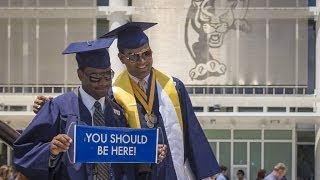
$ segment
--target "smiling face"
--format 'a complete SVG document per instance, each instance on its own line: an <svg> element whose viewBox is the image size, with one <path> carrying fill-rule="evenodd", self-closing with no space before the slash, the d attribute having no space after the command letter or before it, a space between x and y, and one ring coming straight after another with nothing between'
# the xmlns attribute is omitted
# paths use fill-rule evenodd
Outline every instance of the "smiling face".
<svg viewBox="0 0 320 180"><path fill-rule="evenodd" d="M144 53L148 53L152 51L151 50L148 43L147 43L142 46L138 48L134 49L122 49L118 55L118 56L123 64L125 64L126 67L129 73L133 76L139 79L143 79L145 77L150 73L152 66L153 61L152 57L152 53L147 55L144 55ZM133 56L140 57L135 61L133 61L129 58Z"/></svg>
<svg viewBox="0 0 320 180"><path fill-rule="evenodd" d="M111 67L102 69L95 68L89 67L87 67L82 69L78 69L78 76L82 84L83 89L90 95L97 100L101 98L106 96L108 92L108 90L111 86L112 82L112 72Z"/></svg>

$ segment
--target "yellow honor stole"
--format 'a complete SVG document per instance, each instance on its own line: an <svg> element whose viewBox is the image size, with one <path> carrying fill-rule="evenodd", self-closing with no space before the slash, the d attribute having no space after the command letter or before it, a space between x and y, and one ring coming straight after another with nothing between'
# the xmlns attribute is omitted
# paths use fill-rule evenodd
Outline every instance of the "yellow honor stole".
<svg viewBox="0 0 320 180"><path fill-rule="evenodd" d="M169 77L157 70L153 68L152 80L150 89L150 93L149 97L142 92L136 83L131 83L131 79L128 74L127 70L123 71L117 78L114 83L113 88L113 92L115 99L120 106L124 109L126 118L131 128L141 128L137 104L135 97L137 97L145 109L148 114L151 114L153 102L154 95L156 88L156 80L160 84L163 89L170 99L175 109L179 122L182 132L183 130L183 125L180 104L178 94L174 84L173 79ZM145 103L141 102L140 100L144 99ZM159 97L159 91L158 94Z"/></svg>

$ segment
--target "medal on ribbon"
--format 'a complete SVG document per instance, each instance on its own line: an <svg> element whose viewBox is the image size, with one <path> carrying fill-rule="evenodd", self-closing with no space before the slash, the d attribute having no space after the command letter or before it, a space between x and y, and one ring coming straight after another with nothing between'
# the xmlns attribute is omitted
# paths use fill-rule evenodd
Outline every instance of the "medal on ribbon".
<svg viewBox="0 0 320 180"><path fill-rule="evenodd" d="M130 81L133 88L133 91L136 97L145 109L146 113L144 117L148 128L154 128L155 124L158 122L157 117L157 116L152 113L152 109L154 101L155 87L155 81L156 81L155 77L155 73L153 71L151 79L151 84L149 98L147 95L131 78Z"/></svg>

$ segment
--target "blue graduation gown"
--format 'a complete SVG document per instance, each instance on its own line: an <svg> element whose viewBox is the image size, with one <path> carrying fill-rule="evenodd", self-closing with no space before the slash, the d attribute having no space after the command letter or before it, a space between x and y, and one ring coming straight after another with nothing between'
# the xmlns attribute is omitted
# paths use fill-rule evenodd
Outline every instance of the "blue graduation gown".
<svg viewBox="0 0 320 180"><path fill-rule="evenodd" d="M45 104L29 125L18 138L14 143L13 151L14 149L14 163L19 171L26 175L30 179L39 179L43 180L50 179L57 179L61 180L65 179L88 180L93 179L92 172L93 164L86 163L82 163L71 164L66 152L61 155L57 165L49 170L50 143L53 137L61 133L67 133L67 129L71 122L76 122L80 124L92 125L92 118L90 113L81 100L74 92L68 92L53 99ZM113 102L108 98L106 98L105 117L105 125L111 127L127 127L127 123L119 106ZM116 179L120 179L120 176L130 170L129 165L125 168L120 164L112 164L113 174ZM114 109L118 110L120 114L114 112Z"/></svg>
<svg viewBox="0 0 320 180"><path fill-rule="evenodd" d="M197 180L212 176L220 172L220 168L218 163L215 157L204 133L195 115L190 98L183 83L177 78L172 78L176 84L176 89L178 93L180 103L183 122L184 148L184 158L189 160L191 168ZM161 115L159 111L158 95L156 90L155 95L153 107L152 112L158 117L158 122L155 127L161 127L164 136L164 140L160 135L159 138L159 142L163 142L168 145L168 149L166 157L160 164L151 164L152 173L148 175L148 179L167 179L173 180L177 179L170 151L170 148ZM140 122L142 128L148 128L144 116L146 111L136 98L138 107ZM149 83L148 92L149 93L151 83Z"/></svg>

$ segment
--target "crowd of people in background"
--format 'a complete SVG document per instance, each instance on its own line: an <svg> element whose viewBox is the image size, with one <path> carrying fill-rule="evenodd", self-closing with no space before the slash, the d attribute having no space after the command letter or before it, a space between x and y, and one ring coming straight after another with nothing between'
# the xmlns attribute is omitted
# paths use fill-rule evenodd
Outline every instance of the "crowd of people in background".
<svg viewBox="0 0 320 180"><path fill-rule="evenodd" d="M7 165L1 165L0 168L0 180L27 180L27 178L21 173L17 171L16 170L13 166Z"/></svg>
<svg viewBox="0 0 320 180"><path fill-rule="evenodd" d="M267 173L265 169L260 169L257 174L256 180L279 180L279 179L283 180L287 180L286 176L285 176L287 169L286 165L283 163L277 163L274 167L273 171L268 174ZM228 175L228 169L226 166L222 165L220 165L221 173L217 174L215 178L217 179L215 180L230 180L230 178ZM244 170L240 169L239 168L236 172L236 176L235 180L247 180Z"/></svg>

